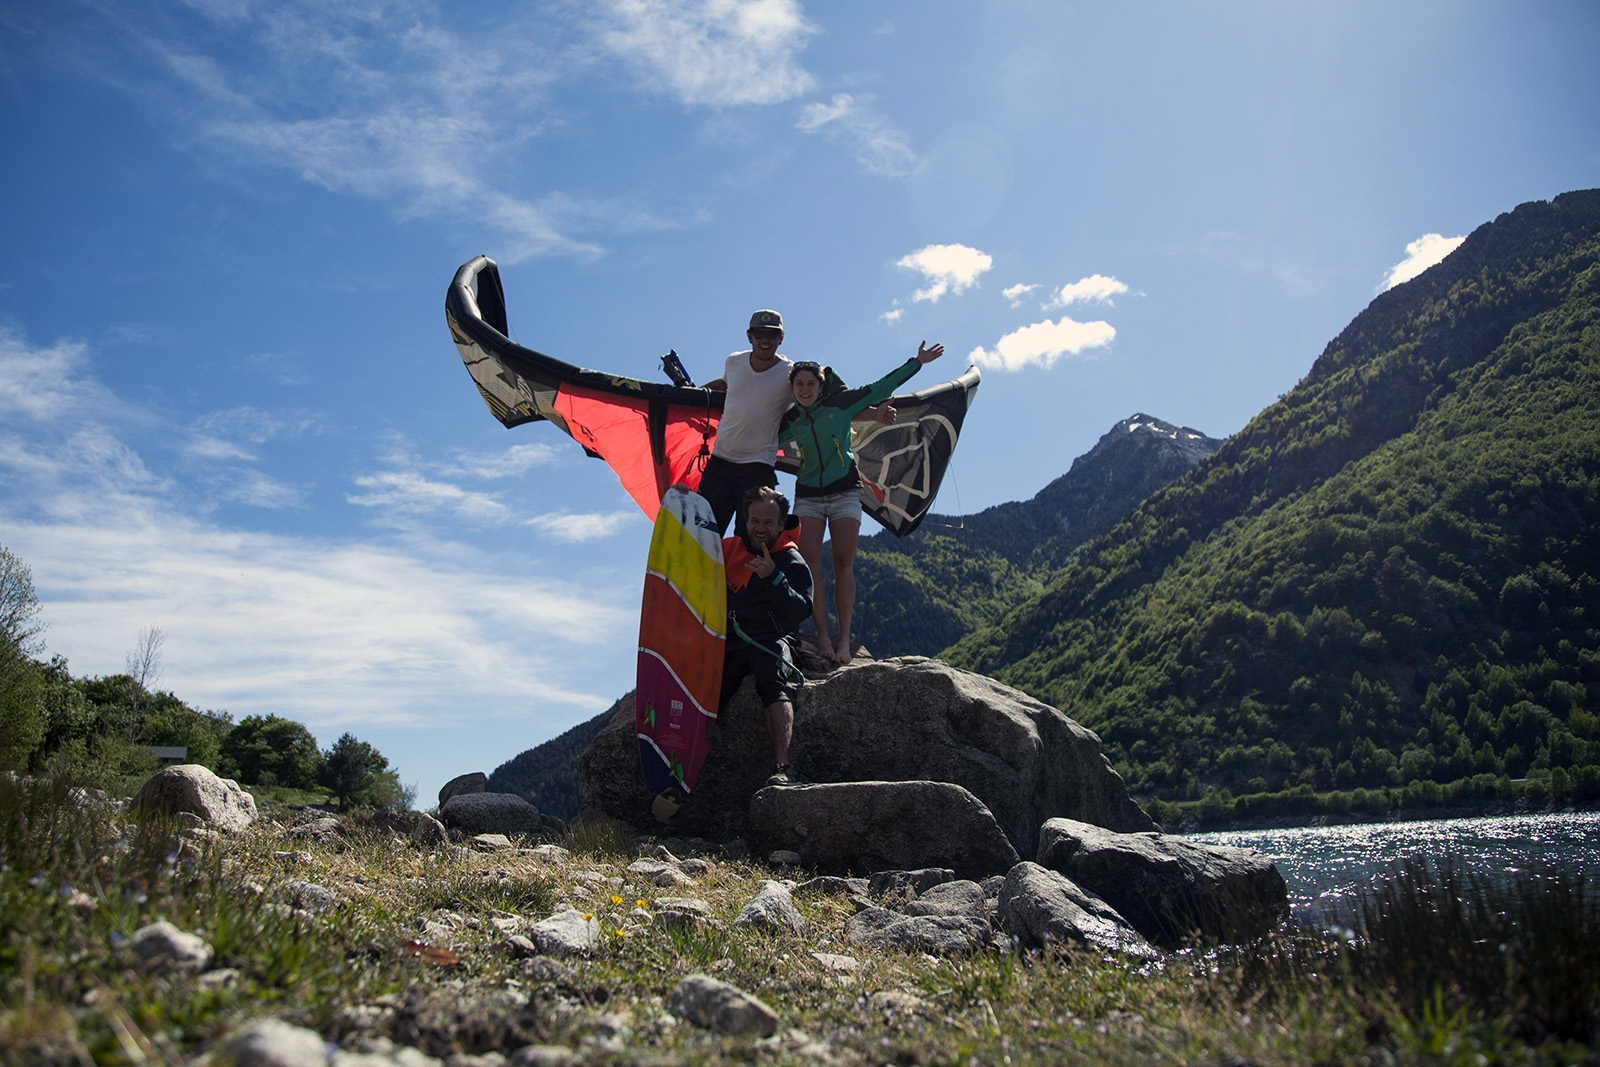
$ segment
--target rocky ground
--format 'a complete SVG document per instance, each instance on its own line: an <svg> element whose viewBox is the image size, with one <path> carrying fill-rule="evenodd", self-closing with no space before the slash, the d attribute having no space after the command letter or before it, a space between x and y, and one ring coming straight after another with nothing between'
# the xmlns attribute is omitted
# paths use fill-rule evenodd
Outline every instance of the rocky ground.
<svg viewBox="0 0 1600 1067"><path fill-rule="evenodd" d="M848 878L796 867L797 854L752 857L738 844L548 827L514 835L447 827L423 813L341 815L290 807L259 811L242 790L193 775L206 799L172 784L150 791L175 807L168 816L42 783L0 782L0 990L0 1061L22 1064L142 1063L346 1067L499 1067L510 1064L795 1062L818 1063L1249 1063L1409 1061L1439 1035L1360 987L1324 978L1338 944L1279 929L1238 949L1187 944L1154 926L1146 938L1118 910L1051 867L1029 862L977 881L938 867ZM1089 832L1057 824L1039 859L1054 863L1065 850L1087 868L1097 851ZM1531 1047L1496 1022L1456 1019L1443 1029L1524 1052Z"/></svg>

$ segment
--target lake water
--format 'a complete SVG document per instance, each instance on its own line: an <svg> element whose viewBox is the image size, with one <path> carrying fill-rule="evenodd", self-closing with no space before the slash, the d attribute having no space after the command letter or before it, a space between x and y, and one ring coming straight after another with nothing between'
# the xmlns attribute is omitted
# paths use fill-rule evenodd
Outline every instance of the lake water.
<svg viewBox="0 0 1600 1067"><path fill-rule="evenodd" d="M1399 860L1411 858L1437 860L1449 857L1462 862L1468 871L1492 875L1553 864L1581 873L1590 884L1600 879L1600 812L1558 812L1541 814L1192 834L1197 842L1255 849L1274 861L1287 882L1292 909L1308 919L1330 906L1336 906L1384 876Z"/></svg>

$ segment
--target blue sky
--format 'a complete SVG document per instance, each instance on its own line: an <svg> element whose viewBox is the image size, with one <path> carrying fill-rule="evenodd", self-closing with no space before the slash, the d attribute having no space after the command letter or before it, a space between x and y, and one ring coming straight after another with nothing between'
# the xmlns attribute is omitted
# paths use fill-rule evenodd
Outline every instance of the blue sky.
<svg viewBox="0 0 1600 1067"><path fill-rule="evenodd" d="M658 379L657 356L673 347L700 381L714 377L756 307L785 313L787 354L832 362L850 382L871 380L936 339L950 352L918 385L982 364L986 374L938 509L955 514L1033 495L1118 420L1139 411L1225 437L1299 381L1326 343L1385 286L1446 254L1458 238L1517 204L1600 183L1600 7L1592 3L990 3L603 0L530 4L299 0L0 4L0 542L32 567L49 647L81 675L117 673L145 627L165 632L160 686L201 707L303 720L326 747L345 729L379 746L427 801L447 777L498 763L596 713L631 688L647 523L606 470L548 425L502 430L473 390L445 329L442 297L456 267L480 251L500 262L514 339L579 365Z"/></svg>

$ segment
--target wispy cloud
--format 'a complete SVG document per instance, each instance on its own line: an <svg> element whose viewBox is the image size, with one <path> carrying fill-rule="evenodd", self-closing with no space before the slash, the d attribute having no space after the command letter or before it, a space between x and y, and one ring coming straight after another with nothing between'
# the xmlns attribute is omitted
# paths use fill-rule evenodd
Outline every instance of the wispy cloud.
<svg viewBox="0 0 1600 1067"><path fill-rule="evenodd" d="M796 127L804 132L821 134L831 139L853 145L856 159L868 172L889 177L902 177L912 173L919 161L904 132L895 128L883 117L870 108L871 97L838 93L827 103L811 103L803 108Z"/></svg>
<svg viewBox="0 0 1600 1067"><path fill-rule="evenodd" d="M466 490L454 484L431 479L415 471L391 471L358 476L353 481L363 492L346 494L348 503L382 510L393 517L408 518L442 512L473 522L487 524L502 523L511 517L509 509L491 494Z"/></svg>
<svg viewBox="0 0 1600 1067"><path fill-rule="evenodd" d="M519 476L532 469L561 461L563 450L544 442L515 444L501 451L477 453L457 450L440 469L446 474L490 480Z"/></svg>
<svg viewBox="0 0 1600 1067"><path fill-rule="evenodd" d="M1114 296L1125 294L1130 290L1126 284L1114 278L1099 274L1095 274L1063 286L1055 292L1045 306L1047 310L1062 307L1081 302L1089 302L1111 304Z"/></svg>
<svg viewBox="0 0 1600 1067"><path fill-rule="evenodd" d="M980 276L992 267L993 261L991 256L974 248L959 244L929 245L898 260L896 265L902 269L922 274L929 284L913 294L913 301L936 302L947 294L960 294L975 284Z"/></svg>
<svg viewBox="0 0 1600 1067"><path fill-rule="evenodd" d="M1465 235L1447 238L1438 233L1429 233L1407 244L1406 257L1387 271L1378 291L1385 291L1416 277L1445 258L1465 241Z"/></svg>
<svg viewBox="0 0 1600 1067"><path fill-rule="evenodd" d="M714 107L773 104L791 99L815 88L814 78L799 65L798 56L816 30L804 17L801 6L793 0L610 0L605 26L600 35L602 46L631 65L649 88L668 93L684 104Z"/></svg>
<svg viewBox="0 0 1600 1067"><path fill-rule="evenodd" d="M76 673L114 672L140 628L155 624L167 632L165 683L198 706L290 716L325 734L343 724L448 726L455 715L482 717L538 704L552 706L554 722L594 713L615 697L616 679L583 677L574 662L620 641L637 622L637 575L612 586L599 574L580 584L562 575L540 574L525 545L513 561L485 549L409 532L404 538L294 536L244 530L209 519L215 496L197 500L193 483L165 475L163 462L195 463L197 450L170 445L184 430L117 416L130 409L91 375L86 346L66 342L36 347L10 333L0 336L0 542L28 564L46 613L52 649L70 656ZM395 509L432 507L451 516L483 507L492 518L505 504L398 467L367 479L366 493L391 496ZM300 489L234 464L219 491L260 507L292 506ZM467 452L430 463L437 469L474 470L485 477L526 469L539 455L524 449L503 461ZM46 371L53 403L17 386ZM258 411L257 433L283 432L291 421ZM236 458L221 444L218 460ZM84 411L110 414L86 421ZM401 441L390 452L404 458Z"/></svg>
<svg viewBox="0 0 1600 1067"><path fill-rule="evenodd" d="M637 218L639 210L591 209L584 198L556 189L528 192L507 182L507 165L521 148L563 121L551 98L552 86L580 75L593 56L577 20L561 12L517 13L505 23L467 31L448 24L431 3L345 4L289 0L269 5L208 0L189 4L214 25L198 30L196 20L152 14L135 22L109 6L101 11L109 19L124 19L114 37L141 50L134 56L107 56L100 75L152 107L166 107L159 119L177 127L179 141L230 163L280 167L333 192L387 203L400 218L441 219L495 233L505 262L546 254L593 256L604 250L592 232L610 232L616 217Z"/></svg>
<svg viewBox="0 0 1600 1067"><path fill-rule="evenodd" d="M600 513L574 514L555 514L534 517L526 521L526 525L547 533L556 540L569 543L586 542L608 538L630 524L638 521L638 511L629 510Z"/></svg>
<svg viewBox="0 0 1600 1067"><path fill-rule="evenodd" d="M968 358L983 367L1000 370L1019 370L1034 365L1048 368L1061 358L1075 356L1086 350L1109 345L1117 333L1109 323L1102 321L1083 323L1064 316L1058 321L1047 320L1026 326L1001 337L992 350L980 347L974 349Z"/></svg>
<svg viewBox="0 0 1600 1067"><path fill-rule="evenodd" d="M1003 289L1002 295L1012 308L1019 307L1035 292L1042 287L1038 284L1028 284L1020 283Z"/></svg>

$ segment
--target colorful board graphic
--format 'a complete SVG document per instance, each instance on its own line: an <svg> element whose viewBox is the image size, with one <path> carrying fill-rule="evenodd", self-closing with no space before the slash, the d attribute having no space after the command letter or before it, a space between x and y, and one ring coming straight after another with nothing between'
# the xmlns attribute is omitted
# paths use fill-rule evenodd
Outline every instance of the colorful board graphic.
<svg viewBox="0 0 1600 1067"><path fill-rule="evenodd" d="M709 503L697 494L668 489L656 516L645 577L638 654L638 676L635 702L641 766L648 788L666 800L666 816L675 809L674 799L690 794L711 743L711 731L716 719L726 631L726 588L721 541ZM658 817L664 818L662 805L657 805Z"/></svg>

